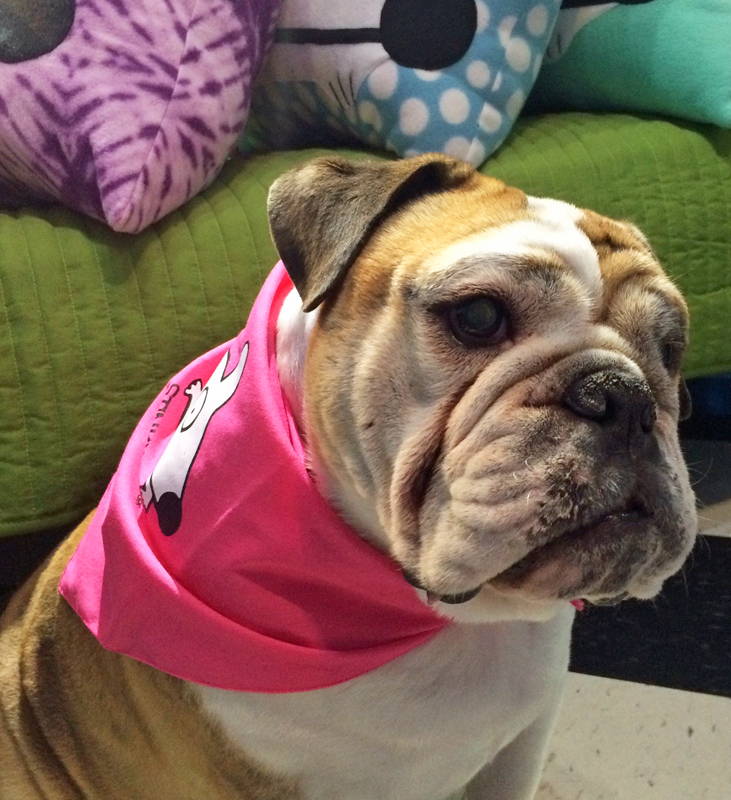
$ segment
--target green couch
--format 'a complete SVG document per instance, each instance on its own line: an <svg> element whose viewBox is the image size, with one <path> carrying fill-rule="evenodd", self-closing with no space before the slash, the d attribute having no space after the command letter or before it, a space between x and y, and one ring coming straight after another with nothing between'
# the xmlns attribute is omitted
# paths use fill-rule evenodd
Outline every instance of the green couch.
<svg viewBox="0 0 731 800"><path fill-rule="evenodd" d="M178 211L135 238L113 233L98 223L59 207L0 212L0 538L70 526L95 504L112 472L129 432L167 376L202 351L233 335L244 323L248 306L276 256L268 234L264 205L269 185L283 171L323 151L300 151L232 159L212 187ZM686 294L693 316L692 345L684 367L689 377L731 370L731 338L725 329L731 308L731 131L637 116L567 113L522 119L506 145L482 169L531 193L561 198L612 215L632 219L645 230L667 268Z"/></svg>

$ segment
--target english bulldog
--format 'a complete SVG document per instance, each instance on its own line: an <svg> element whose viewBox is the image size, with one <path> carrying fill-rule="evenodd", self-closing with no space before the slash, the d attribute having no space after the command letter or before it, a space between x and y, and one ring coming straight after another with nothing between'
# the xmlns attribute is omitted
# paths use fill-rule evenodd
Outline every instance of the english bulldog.
<svg viewBox="0 0 731 800"><path fill-rule="evenodd" d="M100 505L16 594L3 616L0 648L0 797L16 800L201 800L447 800L526 800L534 796L565 680L574 605L654 597L691 550L696 530L695 506L676 432L688 403L679 370L689 328L686 305L638 228L556 200L533 197L447 157L430 155L391 163L319 159L279 177L269 193L269 226L283 262L266 282L244 332L172 378L141 422Z"/></svg>

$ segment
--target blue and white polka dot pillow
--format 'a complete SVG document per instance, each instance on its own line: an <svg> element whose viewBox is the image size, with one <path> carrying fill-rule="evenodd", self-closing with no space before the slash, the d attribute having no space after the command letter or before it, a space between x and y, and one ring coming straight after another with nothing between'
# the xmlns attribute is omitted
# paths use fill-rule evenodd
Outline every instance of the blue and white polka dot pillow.
<svg viewBox="0 0 731 800"><path fill-rule="evenodd" d="M361 0L285 0L273 49L255 87L251 121L244 138L245 146L264 144L277 148L339 143L362 143L391 150L403 156L437 150L479 165L502 143L515 121L536 78L559 10L561 0Z"/></svg>

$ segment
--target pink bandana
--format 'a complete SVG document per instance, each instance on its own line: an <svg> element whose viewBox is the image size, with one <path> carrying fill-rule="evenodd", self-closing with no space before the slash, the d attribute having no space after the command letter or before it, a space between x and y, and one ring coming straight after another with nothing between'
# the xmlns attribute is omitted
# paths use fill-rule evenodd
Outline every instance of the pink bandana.
<svg viewBox="0 0 731 800"><path fill-rule="evenodd" d="M280 261L267 279L252 309L246 328L234 339L199 357L171 380L139 422L92 521L62 577L60 591L102 645L184 679L225 689L264 692L289 692L323 688L365 674L426 642L449 623L420 600L395 563L360 538L322 498L306 471L304 449L279 384L275 354L276 323L279 310L292 285Z"/></svg>

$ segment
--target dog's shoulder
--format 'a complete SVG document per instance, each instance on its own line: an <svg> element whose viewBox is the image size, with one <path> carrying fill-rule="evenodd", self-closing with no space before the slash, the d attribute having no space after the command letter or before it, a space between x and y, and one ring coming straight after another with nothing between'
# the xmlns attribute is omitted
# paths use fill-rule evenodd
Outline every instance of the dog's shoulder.
<svg viewBox="0 0 731 800"><path fill-rule="evenodd" d="M230 747L215 726L207 725L186 682L127 657L102 648L57 589L63 570L84 532L84 524L74 531L13 597L0 622L0 750L4 762L0 777L0 797L73 799L80 797L204 797L237 798L243 796L264 800L288 800L297 796L292 784L269 774ZM166 777L157 796L149 788L162 776Z"/></svg>

